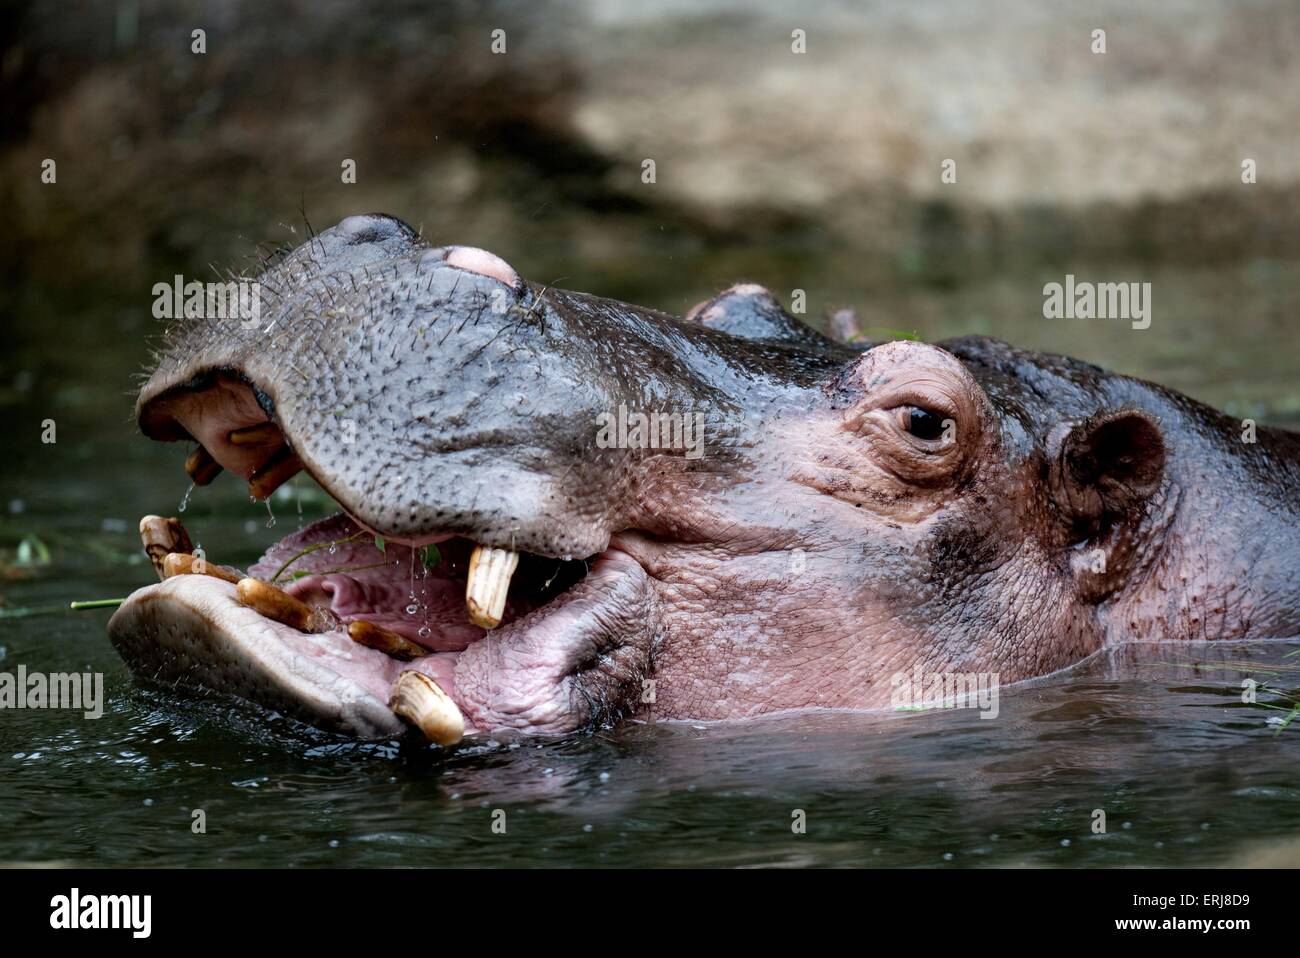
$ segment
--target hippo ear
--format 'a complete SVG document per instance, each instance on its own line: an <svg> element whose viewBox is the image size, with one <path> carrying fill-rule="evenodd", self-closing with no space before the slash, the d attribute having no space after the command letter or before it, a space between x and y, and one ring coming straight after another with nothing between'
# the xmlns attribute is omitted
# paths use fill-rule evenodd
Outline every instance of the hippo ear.
<svg viewBox="0 0 1300 958"><path fill-rule="evenodd" d="M829 340L785 311L776 298L765 287L745 282L733 286L712 299L699 303L686 314L687 320L743 338L792 343L808 347L820 347L831 345Z"/></svg>
<svg viewBox="0 0 1300 958"><path fill-rule="evenodd" d="M1166 449L1160 426L1152 416L1138 410L1122 409L1098 414L1076 424L1059 427L1049 440L1051 493L1054 500L1072 523L1077 533L1090 537L1104 526L1112 525L1143 505L1160 487L1164 472Z"/></svg>

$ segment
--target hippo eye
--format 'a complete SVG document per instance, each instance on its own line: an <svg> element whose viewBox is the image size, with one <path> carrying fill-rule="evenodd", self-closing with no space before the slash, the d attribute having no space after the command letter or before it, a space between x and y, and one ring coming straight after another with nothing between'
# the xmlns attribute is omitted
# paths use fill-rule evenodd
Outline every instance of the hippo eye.
<svg viewBox="0 0 1300 958"><path fill-rule="evenodd" d="M942 416L924 408L913 406L903 409L903 424L906 431L917 438L926 441L933 441L942 437L944 430L944 420Z"/></svg>

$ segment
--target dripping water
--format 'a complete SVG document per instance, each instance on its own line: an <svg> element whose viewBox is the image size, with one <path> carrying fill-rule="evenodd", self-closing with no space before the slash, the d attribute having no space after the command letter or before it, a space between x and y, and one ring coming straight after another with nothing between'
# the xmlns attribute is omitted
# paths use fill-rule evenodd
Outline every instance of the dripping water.
<svg viewBox="0 0 1300 958"><path fill-rule="evenodd" d="M408 615L415 616L419 611L419 604L415 590L415 574L416 550L412 546L411 553L411 558L409 568L409 597L410 603L405 610Z"/></svg>

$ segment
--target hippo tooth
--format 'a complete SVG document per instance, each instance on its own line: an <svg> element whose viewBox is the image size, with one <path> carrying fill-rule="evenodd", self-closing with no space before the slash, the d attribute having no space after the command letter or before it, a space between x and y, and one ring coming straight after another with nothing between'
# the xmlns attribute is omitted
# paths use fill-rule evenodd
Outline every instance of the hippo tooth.
<svg viewBox="0 0 1300 958"><path fill-rule="evenodd" d="M429 655L430 651L422 646L394 632L364 620L354 620L348 624L347 631L350 638L357 643L384 653L399 660L407 661Z"/></svg>
<svg viewBox="0 0 1300 958"><path fill-rule="evenodd" d="M237 581L236 596L240 603L266 617L306 633L319 633L329 631L335 627L337 622L332 612L322 609L314 609L295 597L272 585L253 578L244 578Z"/></svg>
<svg viewBox="0 0 1300 958"><path fill-rule="evenodd" d="M417 728L430 740L441 746L454 745L462 739L464 732L464 720L460 709L433 679L417 671L408 669L403 671L394 685L390 694L389 707L397 715Z"/></svg>
<svg viewBox="0 0 1300 958"><path fill-rule="evenodd" d="M266 462L263 466L253 473L248 482L250 494L256 499L265 500L281 485L302 470L302 463L287 444L281 446Z"/></svg>
<svg viewBox="0 0 1300 958"><path fill-rule="evenodd" d="M493 629L501 623L511 577L518 565L519 557L518 552L485 546L477 546L470 557L466 596L469 619L474 624L486 629Z"/></svg>
<svg viewBox="0 0 1300 958"><path fill-rule="evenodd" d="M207 486L222 471L222 467L203 446L198 446L187 458L185 464L185 470L196 486Z"/></svg>
<svg viewBox="0 0 1300 958"><path fill-rule="evenodd" d="M284 440L280 428L274 423L267 421L247 427L231 431L228 435L228 439L231 444L238 447L278 444Z"/></svg>
<svg viewBox="0 0 1300 958"><path fill-rule="evenodd" d="M164 579L183 574L198 574L211 576L235 584L241 580L241 576L223 567L188 553L170 553L163 558Z"/></svg>
<svg viewBox="0 0 1300 958"><path fill-rule="evenodd" d="M147 515L140 520L139 529L143 547L155 568L160 579L165 579L164 560L167 555L173 553L191 553L194 547L186 530L176 517L166 518L155 515Z"/></svg>

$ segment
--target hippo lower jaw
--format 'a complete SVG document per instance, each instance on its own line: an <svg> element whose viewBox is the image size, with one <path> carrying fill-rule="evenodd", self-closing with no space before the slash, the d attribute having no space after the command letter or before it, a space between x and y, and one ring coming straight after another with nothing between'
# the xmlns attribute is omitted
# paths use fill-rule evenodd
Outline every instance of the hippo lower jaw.
<svg viewBox="0 0 1300 958"><path fill-rule="evenodd" d="M109 635L121 655L141 677L204 691L219 690L283 712L315 725L367 739L394 735L403 725L387 704L397 677L410 668L432 678L461 710L468 734L516 730L532 734L565 733L608 722L631 710L654 653L655 599L641 565L615 546L582 562L523 555L501 627L486 631L465 621L465 561L471 541L441 536L442 562L424 572L412 548L389 542L381 553L371 535L343 514L314 524L280 542L248 572L267 581L287 557L320 545L292 565L298 576L285 590L311 604L329 607L343 627L317 634L301 632L240 603L234 585L209 575L178 575L135 592L110 620ZM355 620L372 621L426 647L428 654L407 662L354 642L344 627Z"/></svg>

